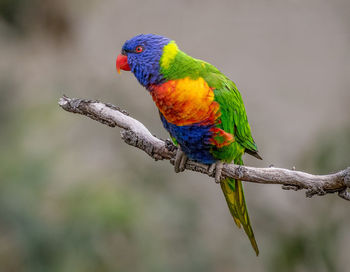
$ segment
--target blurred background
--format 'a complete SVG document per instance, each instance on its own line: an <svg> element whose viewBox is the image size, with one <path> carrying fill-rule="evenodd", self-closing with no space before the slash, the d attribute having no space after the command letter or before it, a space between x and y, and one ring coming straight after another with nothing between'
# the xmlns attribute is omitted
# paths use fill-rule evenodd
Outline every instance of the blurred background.
<svg viewBox="0 0 350 272"><path fill-rule="evenodd" d="M62 95L100 100L118 105L143 123L157 136L167 138L151 98L130 73L115 74L115 60L124 41L140 33L156 33L175 39L181 49L193 56L210 62L235 81L242 94L254 136L264 160L260 161L246 155L245 164L252 166L266 167L271 164L321 174L335 172L350 165L350 2L346 0L327 1L323 0L204 1L194 0L167 1L67 0L0 0L0 271L223 271L347 271L350 248L350 230L349 204L335 195L307 199L303 192L282 191L280 186L245 183L246 199L261 254L256 257L244 232L235 227L219 187L209 177L191 172L175 174L169 162L155 162L144 153L123 143L119 136L120 132L86 118L68 113L59 108L57 102Z"/></svg>

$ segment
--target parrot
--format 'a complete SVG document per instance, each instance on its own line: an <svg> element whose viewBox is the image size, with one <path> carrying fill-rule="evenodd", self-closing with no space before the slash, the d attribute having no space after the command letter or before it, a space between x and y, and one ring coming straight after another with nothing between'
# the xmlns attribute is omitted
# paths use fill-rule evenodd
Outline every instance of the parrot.
<svg viewBox="0 0 350 272"><path fill-rule="evenodd" d="M131 71L139 82L150 94L158 109L161 121L174 143L178 147L175 158L174 168L176 173L184 171L188 159L208 165L208 171L220 185L234 222L239 228L243 227L257 256L259 252L258 247L250 221L244 195L242 181L230 178L222 178L222 170L225 163L233 163L237 165L243 165L242 157L244 153L254 156L258 159L262 159L258 152L257 146L252 136L241 94L238 90L235 83L209 63L192 57L180 50L175 41L163 36L152 34L140 34L123 43L121 53L117 56L116 67L119 74L120 70Z"/></svg>

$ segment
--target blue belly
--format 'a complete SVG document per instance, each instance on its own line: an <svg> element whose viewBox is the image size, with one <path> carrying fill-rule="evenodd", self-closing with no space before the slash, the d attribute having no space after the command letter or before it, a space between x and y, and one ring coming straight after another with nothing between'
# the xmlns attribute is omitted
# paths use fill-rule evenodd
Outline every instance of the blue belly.
<svg viewBox="0 0 350 272"><path fill-rule="evenodd" d="M161 113L160 115L161 119L164 126L170 134L171 136L175 138L178 143L189 159L202 163L207 164L211 164L216 161L210 151L212 147L210 140L212 136L212 132L209 131L214 125L205 125L195 124L183 126L177 126L168 122Z"/></svg>

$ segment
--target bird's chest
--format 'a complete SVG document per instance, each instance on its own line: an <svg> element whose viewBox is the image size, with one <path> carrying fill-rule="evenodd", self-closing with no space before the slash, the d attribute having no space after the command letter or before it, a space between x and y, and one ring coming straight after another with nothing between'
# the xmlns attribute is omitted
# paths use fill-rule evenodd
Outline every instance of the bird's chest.
<svg viewBox="0 0 350 272"><path fill-rule="evenodd" d="M158 108L167 121L178 126L190 125L197 123L214 124L220 115L219 104L214 101L214 95L213 91L206 83L203 79L198 79L194 80L189 78L183 78L185 79L171 80L159 85L154 85L150 87L150 93Z"/></svg>

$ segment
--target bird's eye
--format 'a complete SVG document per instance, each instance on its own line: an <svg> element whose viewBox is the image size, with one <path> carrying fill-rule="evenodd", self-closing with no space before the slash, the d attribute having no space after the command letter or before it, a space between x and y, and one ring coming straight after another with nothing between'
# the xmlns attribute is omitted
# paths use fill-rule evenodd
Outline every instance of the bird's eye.
<svg viewBox="0 0 350 272"><path fill-rule="evenodd" d="M143 52L144 49L143 46L140 45L136 47L135 50L136 53L140 53Z"/></svg>

